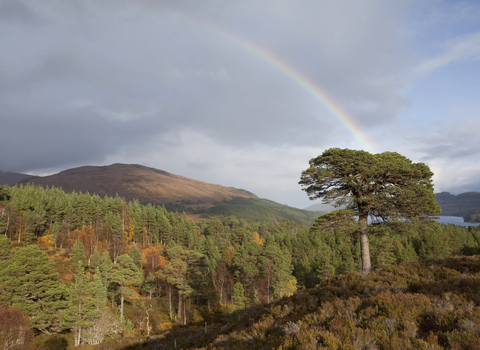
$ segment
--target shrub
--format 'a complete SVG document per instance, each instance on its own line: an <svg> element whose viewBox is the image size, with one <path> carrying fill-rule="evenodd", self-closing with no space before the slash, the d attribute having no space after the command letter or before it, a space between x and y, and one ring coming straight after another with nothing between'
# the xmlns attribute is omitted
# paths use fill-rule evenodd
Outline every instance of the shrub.
<svg viewBox="0 0 480 350"><path fill-rule="evenodd" d="M0 349L19 350L28 349L32 346L33 336L33 331L28 326L28 318L22 313L20 309L11 307L0 306Z"/></svg>

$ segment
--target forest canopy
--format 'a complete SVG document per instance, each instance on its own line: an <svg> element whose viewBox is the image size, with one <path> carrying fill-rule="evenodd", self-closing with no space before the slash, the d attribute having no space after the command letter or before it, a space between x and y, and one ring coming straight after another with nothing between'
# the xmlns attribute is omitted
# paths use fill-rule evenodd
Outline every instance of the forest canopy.
<svg viewBox="0 0 480 350"><path fill-rule="evenodd" d="M135 201L127 202L119 197L100 197L86 193L66 193L56 188L45 188L29 185L17 187L1 187L3 198L0 205L0 304L18 311L28 318L30 327L38 334L70 334L73 344L97 344L119 336L158 334L177 325L211 322L218 315L224 315L232 322L248 314L248 310L292 296L298 289L311 288L337 275L359 272L362 268L358 221L352 219L352 211L330 213L320 217L311 228L288 220L273 222L249 222L232 215L207 218L194 222L184 214L168 212L163 206L143 205ZM372 267L376 269L420 259L448 257L452 254L474 255L480 253L480 229L424 222L394 222L372 225L369 230ZM39 292L34 286L33 279L43 286ZM26 258L35 262L25 264ZM39 310L35 305L44 305Z"/></svg>

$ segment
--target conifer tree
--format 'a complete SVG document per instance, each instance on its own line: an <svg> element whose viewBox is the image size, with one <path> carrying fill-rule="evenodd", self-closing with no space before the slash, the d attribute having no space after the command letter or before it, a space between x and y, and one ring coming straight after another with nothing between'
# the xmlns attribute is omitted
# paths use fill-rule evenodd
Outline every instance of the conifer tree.
<svg viewBox="0 0 480 350"><path fill-rule="evenodd" d="M99 265L99 270L102 280L103 285L107 288L108 288L111 281L111 272L112 274L113 263L107 251L106 250L103 254L100 266Z"/></svg>
<svg viewBox="0 0 480 350"><path fill-rule="evenodd" d="M132 259L139 269L140 268L141 268L142 255L135 243L132 243L131 247L128 253L128 254Z"/></svg>
<svg viewBox="0 0 480 350"><path fill-rule="evenodd" d="M98 312L99 311L100 312L106 309L107 295L107 288L103 285L100 272L98 267L93 277L94 291L95 306Z"/></svg>
<svg viewBox="0 0 480 350"><path fill-rule="evenodd" d="M91 257L90 264L91 271L95 271L101 266L102 262L102 257L98 250L99 249L95 246L93 253Z"/></svg>
<svg viewBox="0 0 480 350"><path fill-rule="evenodd" d="M311 199L323 198L324 202L339 206L345 205L359 216L362 266L363 271L367 273L371 270L370 252L368 232L368 216L379 217L385 221L404 219L414 220L423 219L427 220L429 215L437 215L441 210L435 200L432 181L433 174L424 163L413 163L408 159L395 152L386 152L379 154L371 154L367 152L344 149L332 148L327 150L321 155L310 160L310 167L302 172L300 183Z"/></svg>
<svg viewBox="0 0 480 350"><path fill-rule="evenodd" d="M152 297L152 295L157 289L157 284L154 276L151 271L147 277L146 277L142 286L142 288L145 292L149 293L149 299L153 298Z"/></svg>
<svg viewBox="0 0 480 350"><path fill-rule="evenodd" d="M377 268L382 268L390 265L396 262L396 258L394 252L394 248L393 241L387 229L381 236L375 237L374 241L373 258L374 266Z"/></svg>
<svg viewBox="0 0 480 350"><path fill-rule="evenodd" d="M274 274L273 279L273 288L276 295L282 297L286 294L286 290L291 280L295 279L292 274L293 268L291 260L291 256L288 251L284 251L277 245L271 241L266 244L264 253L267 258L273 262L273 270Z"/></svg>
<svg viewBox="0 0 480 350"><path fill-rule="evenodd" d="M396 242L394 243L395 249L394 247L396 258L397 256L397 261L400 263L419 260L419 258L413 246L412 242L410 240L406 241L404 245L403 246L400 242Z"/></svg>
<svg viewBox="0 0 480 350"><path fill-rule="evenodd" d="M110 250L113 256L113 261L116 262L117 258L121 255L125 247L125 237L122 220L120 214L111 212L108 212L105 219L106 223L109 225L110 229L111 236L110 243Z"/></svg>
<svg viewBox="0 0 480 350"><path fill-rule="evenodd" d="M167 254L169 258L170 262L163 270L159 270L156 274L161 278L165 279L171 286L175 286L178 292L178 303L177 314L178 320L186 321L182 316L182 307L185 298L191 295L194 291L189 280L190 274L190 268L197 264L202 255L192 250L186 249L173 243L171 247L167 249Z"/></svg>
<svg viewBox="0 0 480 350"><path fill-rule="evenodd" d="M69 313L69 317L72 323L72 327L74 335L75 345L76 346L80 345L82 338L82 330L89 327L93 326L95 320L101 316L97 309L96 300L94 297L97 293L95 284L89 281L88 277L85 274L84 267L81 261L78 261L76 270L75 282L71 284L69 288L70 292L70 299L72 304Z"/></svg>
<svg viewBox="0 0 480 350"><path fill-rule="evenodd" d="M248 289L253 285L255 281L259 276L263 268L265 261L264 257L262 257L263 247L252 240L243 245L239 246L234 255L234 259L233 265L236 269L235 275L241 280L243 286L244 286Z"/></svg>
<svg viewBox="0 0 480 350"><path fill-rule="evenodd" d="M241 282L237 282L234 286L233 294L232 296L232 300L237 307L241 308L245 307L245 303L247 299L245 295L245 291L242 283Z"/></svg>
<svg viewBox="0 0 480 350"><path fill-rule="evenodd" d="M130 296L135 296L136 292L132 287L141 285L142 281L142 275L139 269L134 262L132 258L129 255L125 254L118 257L117 262L112 265L111 281L117 283L119 288L118 293L120 297L120 317L123 321L123 314L124 298Z"/></svg>
<svg viewBox="0 0 480 350"><path fill-rule="evenodd" d="M11 251L11 243L7 236L1 235L0 238L0 261L9 260L12 254Z"/></svg>
<svg viewBox="0 0 480 350"><path fill-rule="evenodd" d="M52 232L55 244L55 251L57 248L57 243L58 241L60 236L61 230L60 226L58 222L54 222L52 226Z"/></svg>
<svg viewBox="0 0 480 350"><path fill-rule="evenodd" d="M340 274L347 274L356 271L356 266L351 249L350 245L346 244L344 244L341 248L341 249L338 255L339 255L339 263L336 269L337 273ZM378 260L375 262L387 261L391 261L386 259L384 260Z"/></svg>
<svg viewBox="0 0 480 350"><path fill-rule="evenodd" d="M0 303L16 307L22 310L22 312L30 318L31 326L41 332L48 333L57 333L69 327L68 322L65 316L70 306L67 299L68 295L68 291L67 287L57 281L57 273L54 272L54 262L36 246L31 245L24 248L18 249L10 260L6 260L0 263Z"/></svg>
<svg viewBox="0 0 480 350"><path fill-rule="evenodd" d="M261 303L258 297L258 295L256 287L253 287L251 290L249 298L251 305L257 305Z"/></svg>
<svg viewBox="0 0 480 350"><path fill-rule="evenodd" d="M70 255L70 261L72 269L75 275L79 273L79 266L83 271L86 267L87 263L87 259L85 253L85 249L83 243L78 240L77 240L72 247L72 249Z"/></svg>

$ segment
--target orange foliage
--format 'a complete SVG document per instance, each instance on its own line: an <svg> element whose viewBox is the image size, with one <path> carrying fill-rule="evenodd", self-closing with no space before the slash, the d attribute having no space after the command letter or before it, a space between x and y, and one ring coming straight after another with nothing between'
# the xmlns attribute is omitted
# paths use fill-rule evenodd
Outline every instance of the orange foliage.
<svg viewBox="0 0 480 350"><path fill-rule="evenodd" d="M159 266L162 270L168 265L170 261L164 256L160 256L160 262Z"/></svg>
<svg viewBox="0 0 480 350"><path fill-rule="evenodd" d="M259 233L255 231L253 234L254 241L261 246L263 246L264 242L264 240L260 238Z"/></svg>
<svg viewBox="0 0 480 350"><path fill-rule="evenodd" d="M142 260L142 264L144 267L146 273L152 272L153 273L158 266L159 264L160 251L159 247L151 246L149 247L141 250L142 255L143 259Z"/></svg>
<svg viewBox="0 0 480 350"><path fill-rule="evenodd" d="M71 249L73 245L77 240L81 242L84 246L87 260L89 260L94 251L95 247L99 245L96 237L94 228L89 226L85 226L81 229L77 229L71 233L66 246Z"/></svg>
<svg viewBox="0 0 480 350"><path fill-rule="evenodd" d="M37 244L42 245L44 245L47 249L48 250L52 250L50 249L54 248L55 242L53 235L54 234L47 234L49 235L42 236L37 239Z"/></svg>
<svg viewBox="0 0 480 350"><path fill-rule="evenodd" d="M124 218L124 225L125 239L128 246L130 246L131 243L133 238L134 232L134 226L133 221L132 221L130 216L127 211L127 213Z"/></svg>

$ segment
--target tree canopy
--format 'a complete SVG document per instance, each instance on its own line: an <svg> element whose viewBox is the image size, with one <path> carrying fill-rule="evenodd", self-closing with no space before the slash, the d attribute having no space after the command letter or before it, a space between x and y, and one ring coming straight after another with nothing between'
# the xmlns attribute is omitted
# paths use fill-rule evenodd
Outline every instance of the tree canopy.
<svg viewBox="0 0 480 350"><path fill-rule="evenodd" d="M330 203L336 206L345 206L359 216L360 229L360 238L362 253L362 265L363 271L368 272L371 268L368 240L368 216L377 217L385 221L403 219L414 220L427 218L427 216L439 214L441 210L435 200L432 181L433 174L425 163L414 163L407 158L395 152L386 152L378 154L374 154L364 151L334 148L330 148L317 157L310 160L310 167L302 172L300 183L311 199L323 198L325 203Z"/></svg>

